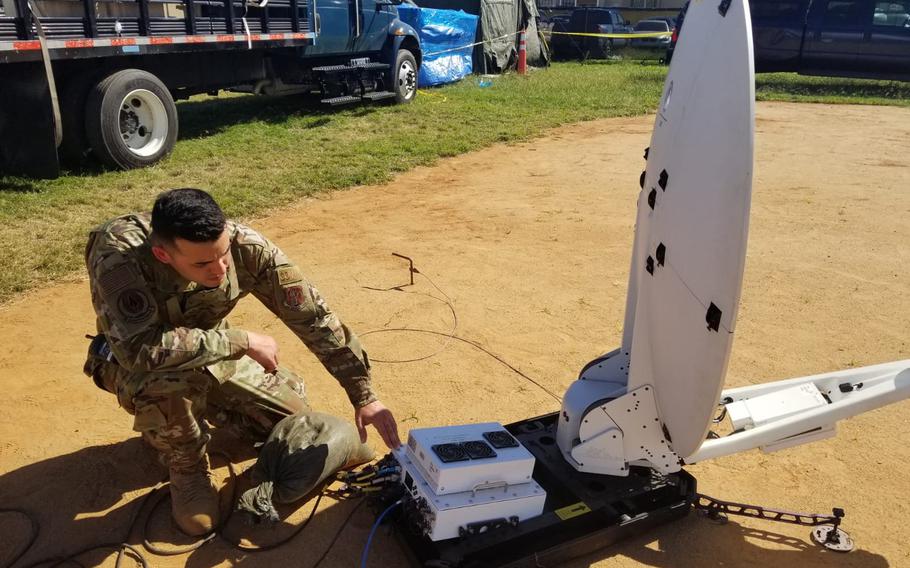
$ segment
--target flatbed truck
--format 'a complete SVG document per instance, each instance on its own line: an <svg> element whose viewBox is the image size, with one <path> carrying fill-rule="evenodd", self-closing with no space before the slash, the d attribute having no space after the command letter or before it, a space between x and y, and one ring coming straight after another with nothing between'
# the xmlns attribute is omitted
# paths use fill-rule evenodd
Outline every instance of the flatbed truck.
<svg viewBox="0 0 910 568"><path fill-rule="evenodd" d="M315 93L328 105L381 101L408 103L417 95L417 76L421 60L420 43L415 29L399 20L395 0L0 0L0 173L50 179L60 175L62 164L78 164L91 157L110 168L129 169L154 164L172 152L179 131L176 101L201 93L215 94L221 90L237 90L262 94Z"/></svg>

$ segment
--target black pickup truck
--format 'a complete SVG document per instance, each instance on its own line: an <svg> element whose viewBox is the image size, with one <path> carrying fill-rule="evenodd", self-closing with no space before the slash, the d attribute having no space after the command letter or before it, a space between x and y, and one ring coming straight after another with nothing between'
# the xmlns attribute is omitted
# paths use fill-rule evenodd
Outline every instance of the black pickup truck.
<svg viewBox="0 0 910 568"><path fill-rule="evenodd" d="M608 57L614 48L622 47L628 44L628 38L606 38L572 34L628 34L632 32L632 28L621 14L618 8L581 7L573 9L567 20L562 19L554 20L550 46L554 59L586 59L591 58L600 59Z"/></svg>
<svg viewBox="0 0 910 568"><path fill-rule="evenodd" d="M910 0L751 0L751 9L756 68L757 72L780 71L796 71L803 74L829 75L886 79L910 80Z"/></svg>
<svg viewBox="0 0 910 568"><path fill-rule="evenodd" d="M910 0L750 0L756 72L793 71L808 75L840 76L879 79L910 80ZM667 61L671 59L676 40L682 29L687 4L680 13L667 54Z"/></svg>

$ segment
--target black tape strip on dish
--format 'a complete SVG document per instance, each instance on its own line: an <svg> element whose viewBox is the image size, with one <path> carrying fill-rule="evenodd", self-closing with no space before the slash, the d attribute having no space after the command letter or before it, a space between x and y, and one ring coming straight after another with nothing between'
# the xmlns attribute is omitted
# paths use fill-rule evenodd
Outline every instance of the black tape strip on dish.
<svg viewBox="0 0 910 568"><path fill-rule="evenodd" d="M712 331L718 331L721 318L723 312L712 302L709 307L706 314L706 321L708 329Z"/></svg>

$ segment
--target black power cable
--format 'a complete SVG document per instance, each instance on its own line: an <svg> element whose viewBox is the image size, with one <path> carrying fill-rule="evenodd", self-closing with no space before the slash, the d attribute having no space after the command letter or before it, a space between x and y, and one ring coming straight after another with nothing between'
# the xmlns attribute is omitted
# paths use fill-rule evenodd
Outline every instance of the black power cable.
<svg viewBox="0 0 910 568"><path fill-rule="evenodd" d="M323 486L306 520L302 523L287 537L275 543L262 546L248 546L237 540L225 536L222 531L232 515L237 495L237 477L229 455L219 452L210 452L212 456L218 455L226 459L231 482L231 507L216 530L190 545L172 549L164 549L151 543L147 538L149 522L155 512L170 495L163 490L167 483L161 482L145 494L133 515L127 534L128 539L140 518L140 513L154 495L155 499L146 517L143 526L143 547L154 555L173 556L189 553L218 538L238 549L247 552L262 552L276 549L298 536L312 520L326 492ZM448 333L418 328L385 328L364 332L361 336L381 333L404 332L430 334L447 338L447 342L435 352L422 357L404 360L390 360L372 359L377 362L392 363L407 363L421 361L437 355L446 349L453 340L467 344L488 355L559 402L561 398L546 387L476 341L457 336L458 316L450 297L427 276L413 268L411 272L422 275L445 299L422 292L407 292L397 288L386 290L368 288L377 291L396 291L425 295L447 305L452 313L453 327ZM120 568L123 557L127 554L134 556L144 568L148 568L147 559L135 547L123 542L91 546L72 554L44 559L32 563L22 568L34 568L50 563L54 566L70 563L82 566L75 558L94 550L108 549L118 550L115 568ZM0 509L0 513L17 513L26 517L31 523L31 533L27 542L2 568L9 568L29 550L37 539L40 529L37 522L27 511L16 509ZM317 568L324 560L337 542L350 520L363 503L362 498L348 514L324 552L312 567Z"/></svg>
<svg viewBox="0 0 910 568"><path fill-rule="evenodd" d="M313 568L317 568L323 562L338 540L350 521L350 520L366 500L361 499L351 510L339 528L326 549L320 557L312 567Z"/></svg>
<svg viewBox="0 0 910 568"><path fill-rule="evenodd" d="M133 513L126 536L123 541L107 543L86 547L73 553L47 558L30 563L22 568L34 568L48 564L53 567L68 563L83 566L76 558L86 553L98 550L113 549L118 551L115 567L120 568L123 557L127 552L135 557L144 568L148 568L147 559L134 547L125 542L132 532L141 512L150 498L162 487L163 482L158 484L138 500L139 504ZM34 537L13 562L20 557L34 544ZM37 528L37 523L29 513L24 513ZM11 562L6 566L13 566Z"/></svg>
<svg viewBox="0 0 910 568"><path fill-rule="evenodd" d="M289 536L269 545L261 546L246 546L238 539L228 537L221 532L232 516L237 495L237 476L229 456L221 452L211 452L210 456L219 456L226 459L231 483L230 509L216 530L203 537L194 543L180 548L166 549L151 543L147 537L150 520L158 509L169 497L169 492L164 491L168 484L163 481L156 485L141 498L130 522L125 540L129 538L141 518L140 513L151 503L142 526L143 547L152 554L162 556L174 556L189 553L218 538L244 552L262 552L275 549L285 544L300 534L312 520L325 494L325 487L320 491L306 520L297 527ZM134 557L144 568L148 568L148 561L138 549L124 542L112 542L87 547L72 553L47 558L30 563L22 568L35 568L46 565L50 568L69 563L85 568L77 559L81 555L98 550L113 549L118 551L115 568L120 568L124 556L128 554ZM11 558L2 568L9 568L29 550L36 540L40 529L34 517L26 511L17 509L0 509L0 513L13 512L23 515L30 521L32 529L30 537L26 545ZM330 546L334 545L334 539Z"/></svg>

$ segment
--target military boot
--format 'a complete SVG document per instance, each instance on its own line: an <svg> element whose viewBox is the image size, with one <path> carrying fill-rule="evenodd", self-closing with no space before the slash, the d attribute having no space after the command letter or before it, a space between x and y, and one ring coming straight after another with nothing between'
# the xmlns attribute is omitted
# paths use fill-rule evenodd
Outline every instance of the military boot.
<svg viewBox="0 0 910 568"><path fill-rule="evenodd" d="M219 497L213 482L207 459L203 459L196 467L188 469L170 469L170 487L173 518L181 531L190 536L199 536L209 533L217 526L219 518Z"/></svg>

